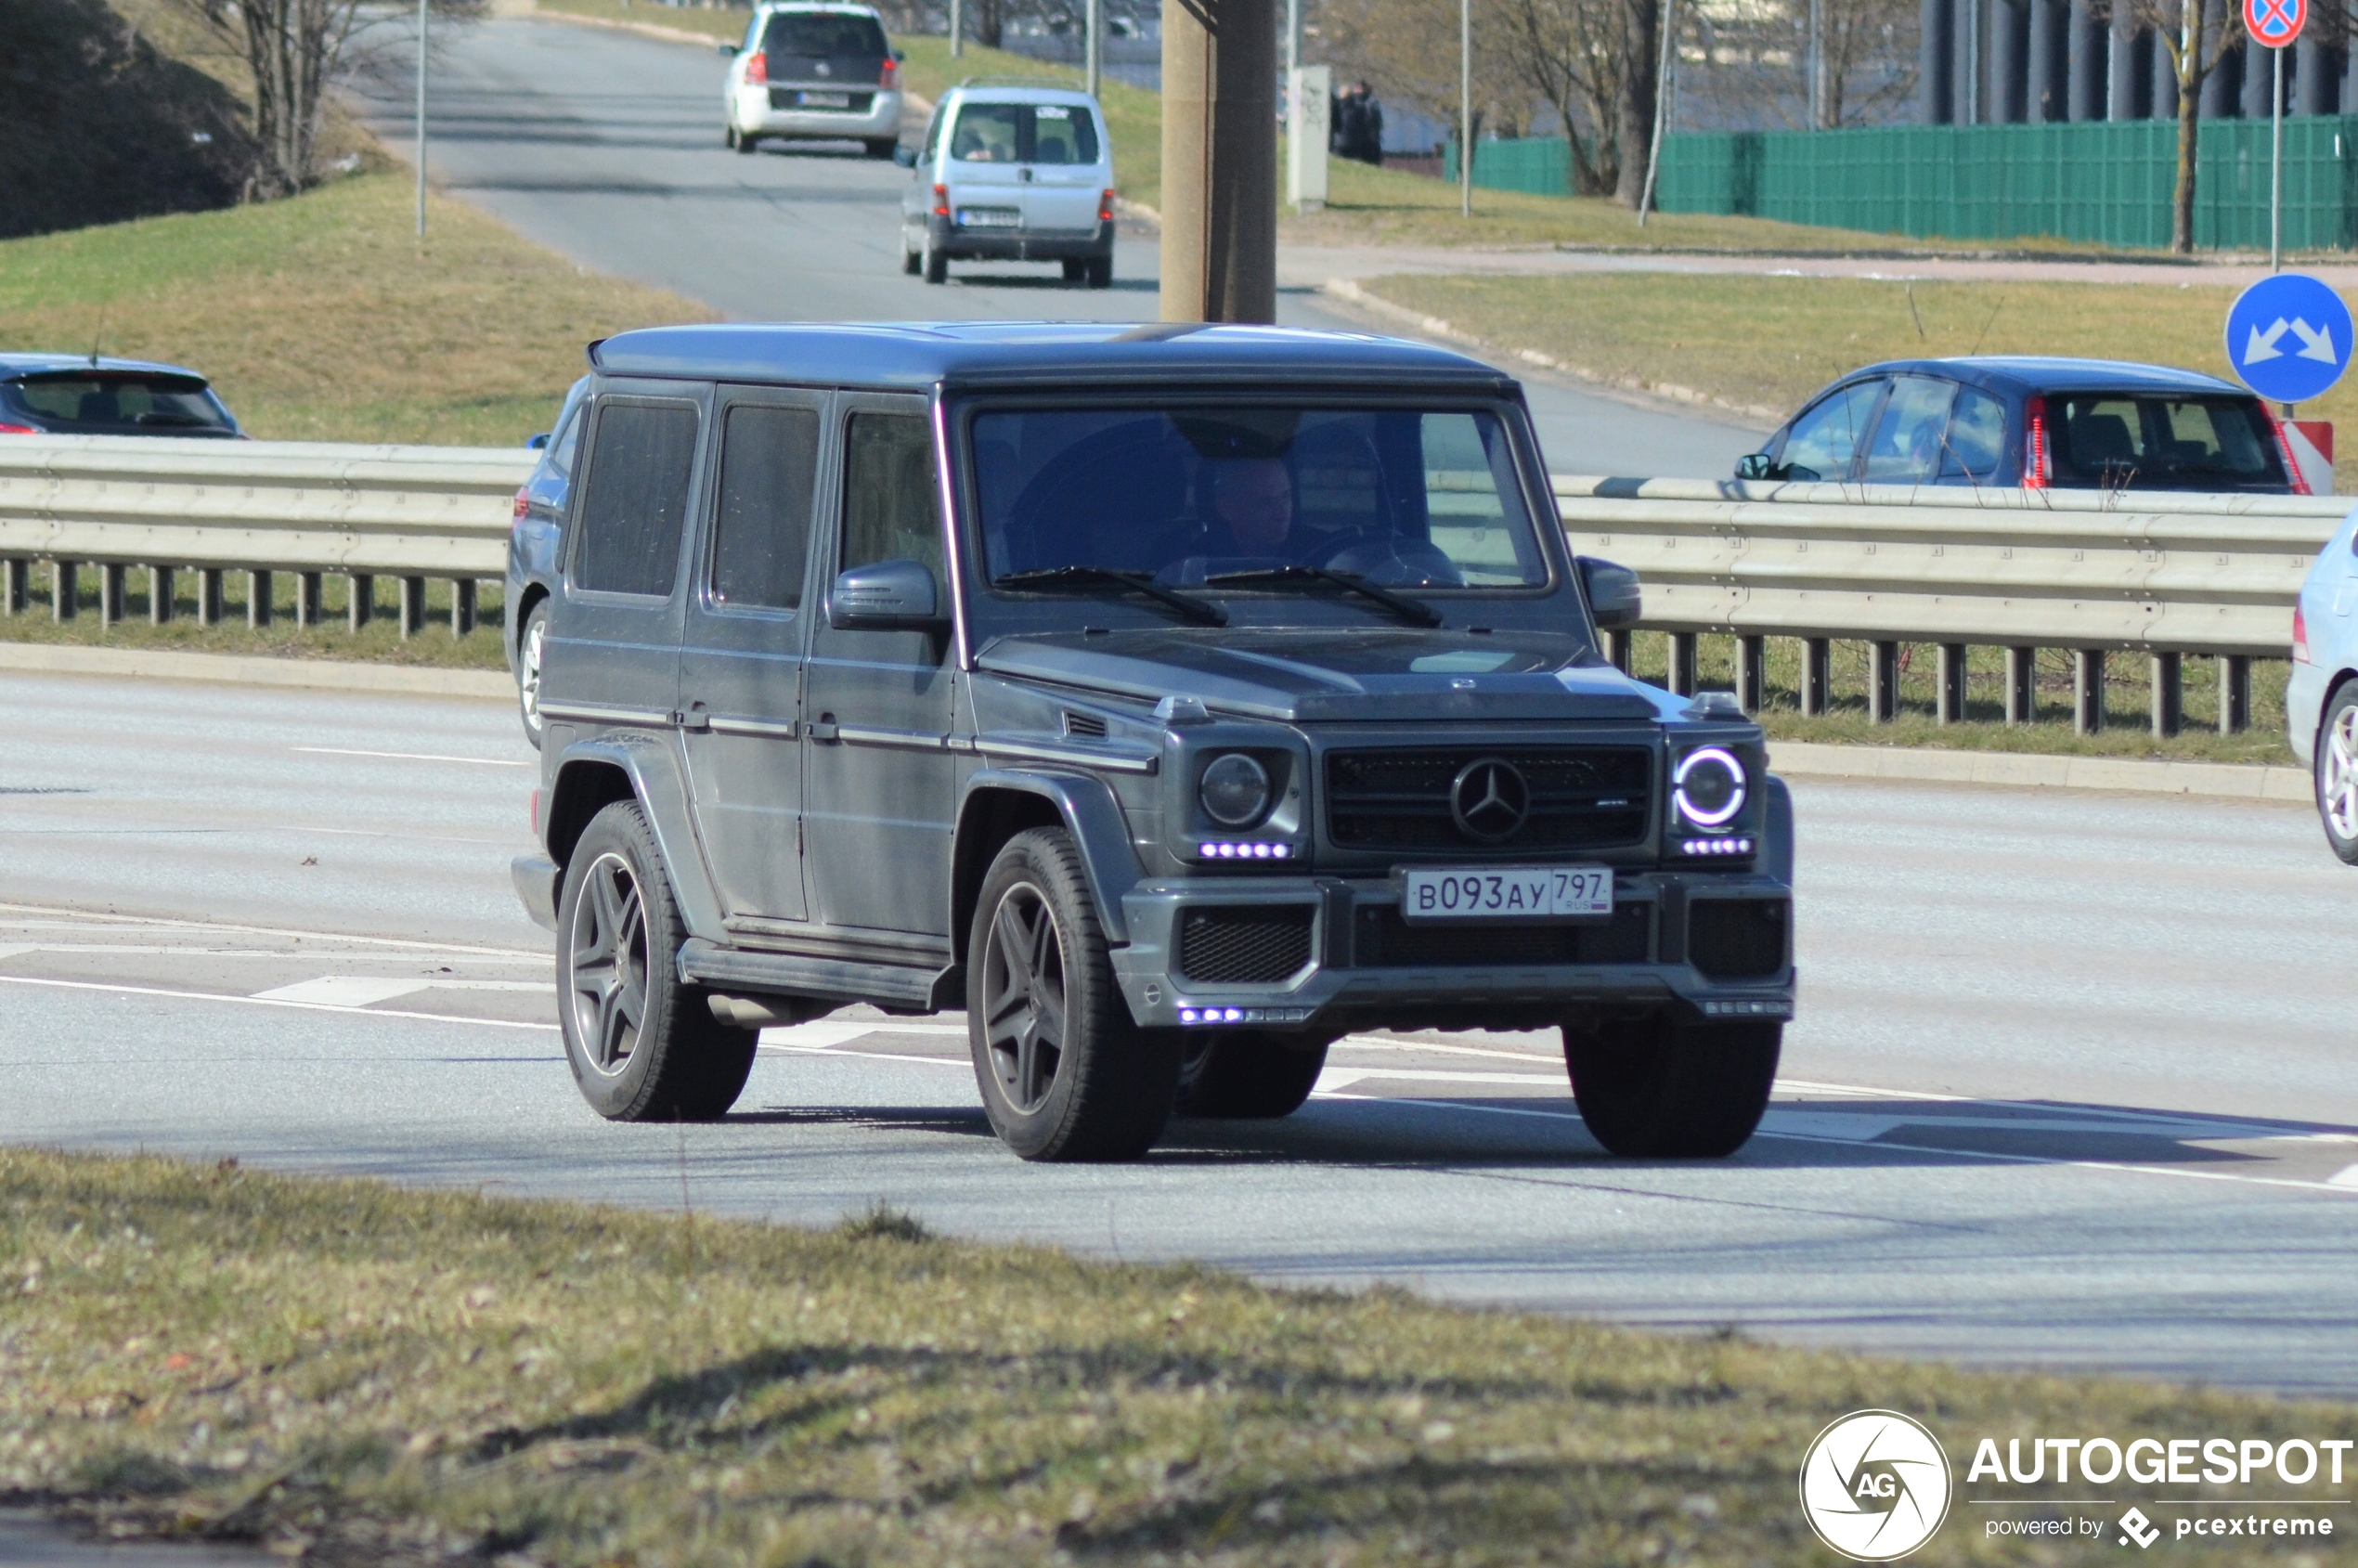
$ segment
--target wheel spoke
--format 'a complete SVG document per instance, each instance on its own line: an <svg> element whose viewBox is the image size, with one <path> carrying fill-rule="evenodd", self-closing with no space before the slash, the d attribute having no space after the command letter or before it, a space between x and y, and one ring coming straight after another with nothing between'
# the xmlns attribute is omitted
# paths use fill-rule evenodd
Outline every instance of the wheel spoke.
<svg viewBox="0 0 2358 1568"><path fill-rule="evenodd" d="M1039 1043L1036 1020L1027 1020L1026 1026L1017 1033L1017 1042L1014 1095L1018 1109L1030 1110L1038 1105L1043 1095L1036 1081L1039 1073Z"/></svg>

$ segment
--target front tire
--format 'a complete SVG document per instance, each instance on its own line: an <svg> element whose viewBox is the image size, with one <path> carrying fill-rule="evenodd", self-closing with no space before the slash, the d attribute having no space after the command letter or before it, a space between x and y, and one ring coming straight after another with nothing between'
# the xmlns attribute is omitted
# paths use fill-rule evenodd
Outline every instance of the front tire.
<svg viewBox="0 0 2358 1568"><path fill-rule="evenodd" d="M1328 1044L1322 1041L1306 1049L1284 1036L1257 1031L1225 1031L1185 1037L1176 1108L1181 1116L1208 1119L1272 1120L1289 1116L1307 1100L1325 1065Z"/></svg>
<svg viewBox="0 0 2358 1568"><path fill-rule="evenodd" d="M549 603L545 598L536 602L528 611L519 635L517 653L517 674L519 712L525 737L537 750L542 746L547 727L539 705L543 676L546 636L550 618Z"/></svg>
<svg viewBox="0 0 2358 1568"><path fill-rule="evenodd" d="M2358 865L2358 680L2339 685L2326 702L2314 749L2313 768L2316 804L2328 845L2344 863Z"/></svg>
<svg viewBox="0 0 2358 1568"><path fill-rule="evenodd" d="M1139 1030L1116 988L1106 942L1076 846L1063 829L1035 829L1017 835L1000 851L983 883L969 936L966 967L970 1046L985 1108L994 1130L1010 1149L1026 1160L1128 1160L1143 1155L1162 1131L1173 1106L1178 1078L1179 1044L1169 1031Z"/></svg>
<svg viewBox="0 0 2358 1568"><path fill-rule="evenodd" d="M1578 1108L1592 1135L1613 1154L1627 1158L1720 1158L1733 1153L1752 1136L1768 1103L1780 1055L1782 1025L1771 1022L1689 1023L1656 1013L1633 1021L1608 1020L1592 1029L1563 1028L1565 1056Z"/></svg>
<svg viewBox="0 0 2358 1568"><path fill-rule="evenodd" d="M579 839L565 870L558 923L557 974L561 1030L569 1066L585 1098L603 1118L627 1121L714 1120L734 1104L749 1075L758 1045L758 1032L721 1026L713 1017L704 992L679 980L675 959L685 934L650 827L636 801L620 801L601 810Z"/></svg>

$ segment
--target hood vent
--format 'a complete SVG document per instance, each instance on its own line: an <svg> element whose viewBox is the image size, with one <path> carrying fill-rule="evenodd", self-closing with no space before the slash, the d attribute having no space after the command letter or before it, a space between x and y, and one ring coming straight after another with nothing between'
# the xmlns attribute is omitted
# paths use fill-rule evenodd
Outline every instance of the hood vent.
<svg viewBox="0 0 2358 1568"><path fill-rule="evenodd" d="M1108 734L1107 720L1099 717L1066 710L1062 714L1063 733L1068 737L1092 739L1104 739Z"/></svg>

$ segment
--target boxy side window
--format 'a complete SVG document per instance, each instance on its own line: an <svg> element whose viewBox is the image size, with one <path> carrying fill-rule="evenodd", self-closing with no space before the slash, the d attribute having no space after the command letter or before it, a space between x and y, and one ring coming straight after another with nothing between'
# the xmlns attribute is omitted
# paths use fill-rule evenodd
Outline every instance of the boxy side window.
<svg viewBox="0 0 2358 1568"><path fill-rule="evenodd" d="M929 425L923 417L861 411L849 419L846 442L843 530L839 570L896 559L914 560L929 567L940 582L946 571L937 471Z"/></svg>
<svg viewBox="0 0 2358 1568"><path fill-rule="evenodd" d="M725 414L711 581L713 601L735 608L795 609L799 606L810 526L819 439L819 418L813 409L739 404Z"/></svg>
<svg viewBox="0 0 2358 1568"><path fill-rule="evenodd" d="M611 399L603 402L591 446L588 478L577 515L580 538L572 571L573 585L585 590L667 598L676 582L682 530L687 512L699 426L698 408L688 403Z"/></svg>

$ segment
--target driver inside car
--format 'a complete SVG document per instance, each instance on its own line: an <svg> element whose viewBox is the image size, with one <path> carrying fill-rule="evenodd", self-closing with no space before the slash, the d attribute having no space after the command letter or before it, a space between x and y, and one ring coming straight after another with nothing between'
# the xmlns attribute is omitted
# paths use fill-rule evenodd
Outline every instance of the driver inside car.
<svg viewBox="0 0 2358 1568"><path fill-rule="evenodd" d="M1277 459L1251 458L1221 460L1213 466L1211 482L1213 513L1233 545L1232 551L1211 550L1210 554L1253 558L1288 556L1285 547L1295 525L1292 480L1285 461Z"/></svg>

